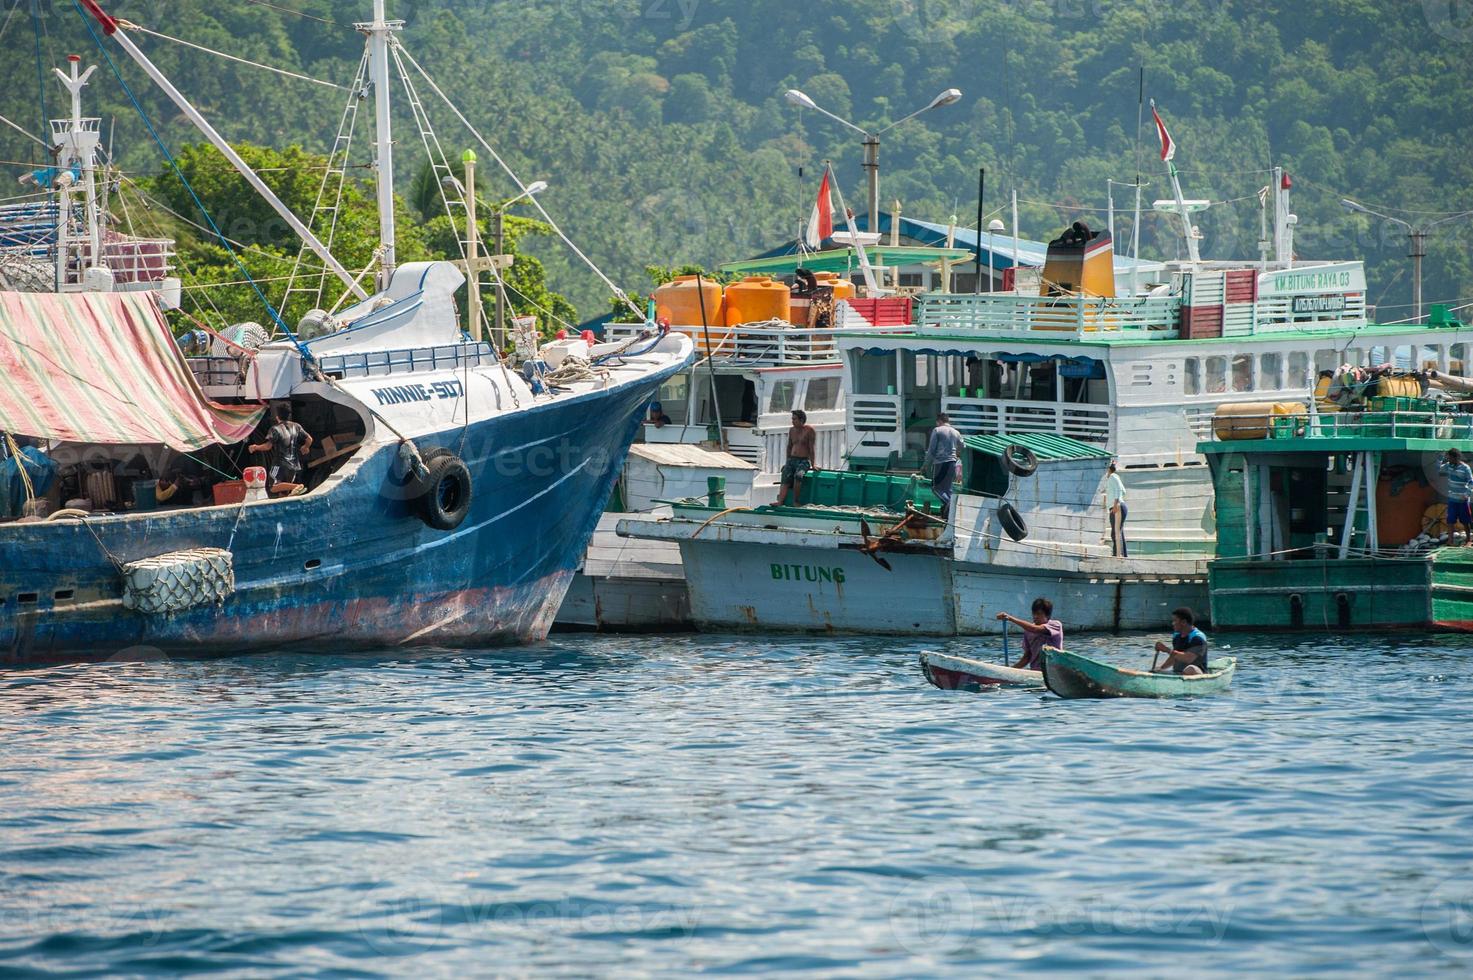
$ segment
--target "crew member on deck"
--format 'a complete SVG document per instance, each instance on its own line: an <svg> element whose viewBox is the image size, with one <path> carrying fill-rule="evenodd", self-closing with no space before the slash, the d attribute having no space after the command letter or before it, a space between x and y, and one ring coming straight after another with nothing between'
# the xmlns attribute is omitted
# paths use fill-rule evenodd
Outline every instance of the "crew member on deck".
<svg viewBox="0 0 1473 980"><path fill-rule="evenodd" d="M801 506L801 488L804 475L812 469L816 450L816 432L813 427L807 424L807 414L802 410L794 410L791 415L792 423L788 440L788 457L782 469L780 491L775 505L783 506L789 491L793 491L793 506Z"/></svg>
<svg viewBox="0 0 1473 980"><path fill-rule="evenodd" d="M1446 522L1448 529L1448 546L1455 545L1456 527L1461 523L1465 529L1464 546L1473 546L1473 470L1463 459L1459 449L1448 449L1443 460L1439 464L1439 473L1447 478L1447 507Z"/></svg>
<svg viewBox="0 0 1473 980"><path fill-rule="evenodd" d="M954 482L961 476L960 451L963 443L961 433L950 425L949 415L941 412L937 417L937 425L931 434L926 454L926 462L930 468L933 492L941 502L941 515L945 518L949 513Z"/></svg>
<svg viewBox="0 0 1473 980"><path fill-rule="evenodd" d="M657 428L662 428L672 423L672 420L664 410L660 402L656 401L651 403L649 410L649 422Z"/></svg>
<svg viewBox="0 0 1473 980"><path fill-rule="evenodd" d="M1109 465L1105 493L1112 545L1112 553L1114 557L1129 557L1124 528L1128 512L1125 489L1116 462L1112 461Z"/></svg>
<svg viewBox="0 0 1473 980"><path fill-rule="evenodd" d="M269 431L265 442L248 446L250 452L269 452L271 456L268 472L270 494L277 495L279 486L282 493L291 493L300 485L303 471L303 460L314 444L313 438L299 425L292 420L290 405L282 403L276 406L273 411L276 422Z"/></svg>
<svg viewBox="0 0 1473 980"><path fill-rule="evenodd" d="M1034 600L1031 607L1032 618L1031 622L1000 611L995 618L1014 624L1023 630L1023 654L1012 666L1016 669L1041 671L1043 667L1043 651L1046 646L1061 650L1065 647L1061 621L1052 618L1053 605L1047 598L1039 597Z"/></svg>
<svg viewBox="0 0 1473 980"><path fill-rule="evenodd" d="M1195 626L1195 614L1189 607L1180 607L1172 612L1173 635L1169 647L1164 641L1158 641L1155 646L1156 653L1169 655L1157 668L1156 672L1172 672L1185 676L1199 675L1208 672L1208 640L1205 634Z"/></svg>

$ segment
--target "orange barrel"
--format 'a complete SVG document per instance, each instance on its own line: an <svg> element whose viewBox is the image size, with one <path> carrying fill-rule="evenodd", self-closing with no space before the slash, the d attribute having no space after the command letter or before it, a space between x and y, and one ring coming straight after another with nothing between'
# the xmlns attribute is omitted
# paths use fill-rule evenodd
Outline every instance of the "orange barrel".
<svg viewBox="0 0 1473 980"><path fill-rule="evenodd" d="M829 286L833 288L835 300L845 300L853 298L856 294L856 288L852 281L834 272L817 272L815 276L818 286Z"/></svg>
<svg viewBox="0 0 1473 980"><path fill-rule="evenodd" d="M664 320L677 328L699 328L703 325L702 310L702 298L704 294L705 323L715 327L725 323L723 308L723 293L721 285L708 278L688 275L679 277L658 287L654 294L657 319ZM681 332L691 332L687 329Z"/></svg>
<svg viewBox="0 0 1473 980"><path fill-rule="evenodd" d="M761 322L775 319L786 323L791 322L791 294L789 286L768 276L750 276L726 288L726 325L731 326Z"/></svg>

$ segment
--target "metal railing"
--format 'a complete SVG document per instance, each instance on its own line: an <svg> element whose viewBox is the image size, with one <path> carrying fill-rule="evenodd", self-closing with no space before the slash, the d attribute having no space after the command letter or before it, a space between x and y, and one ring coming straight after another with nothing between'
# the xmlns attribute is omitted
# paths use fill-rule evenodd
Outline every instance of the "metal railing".
<svg viewBox="0 0 1473 980"><path fill-rule="evenodd" d="M841 358L837 340L844 336L879 332L902 333L914 329L909 326L820 329L763 325L757 326L712 326L707 331L699 327L673 326L673 330L685 333L694 341L697 353L710 356L713 362L743 366L807 365L837 362ZM646 327L642 324L608 324L604 339L608 342L622 342L638 336Z"/></svg>
<svg viewBox="0 0 1473 980"><path fill-rule="evenodd" d="M1349 411L1296 415L1237 415L1214 418L1212 430L1204 437L1217 443L1250 439L1363 439L1367 438L1473 440L1473 414L1436 411ZM1223 438L1222 431L1230 433L1230 438Z"/></svg>
<svg viewBox="0 0 1473 980"><path fill-rule="evenodd" d="M466 344L332 355L318 358L318 366L325 375L336 378L369 377L422 372L498 363L495 351L488 343Z"/></svg>
<svg viewBox="0 0 1473 980"><path fill-rule="evenodd" d="M245 383L250 361L227 356L192 356L185 359L200 387L239 387Z"/></svg>
<svg viewBox="0 0 1473 980"><path fill-rule="evenodd" d="M1083 404L989 399L947 398L942 405L957 429L965 435L1028 433L1049 433L1089 442L1108 443L1113 429L1114 410L1107 406Z"/></svg>
<svg viewBox="0 0 1473 980"><path fill-rule="evenodd" d="M112 272L115 282L120 284L158 282L166 278L173 267L171 261L175 254L175 241L168 239L147 239L127 237L105 240L102 246L102 261Z"/></svg>
<svg viewBox="0 0 1473 980"><path fill-rule="evenodd" d="M1018 296L1011 294L932 294L921 298L918 331L931 334L1000 333L1026 333L1046 335L1051 339L1082 339L1128 333L1165 339L1178 337L1181 302L1175 297L1150 297L1128 298Z"/></svg>

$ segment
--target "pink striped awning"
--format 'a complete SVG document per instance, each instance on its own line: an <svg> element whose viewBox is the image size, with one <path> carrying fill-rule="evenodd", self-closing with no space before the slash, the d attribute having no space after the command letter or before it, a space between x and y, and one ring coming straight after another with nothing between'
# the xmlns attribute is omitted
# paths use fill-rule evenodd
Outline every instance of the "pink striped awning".
<svg viewBox="0 0 1473 980"><path fill-rule="evenodd" d="M146 293L89 293L55 294L0 292L0 431L64 441L101 444L163 444L182 452L244 440L260 421L264 407L218 406L206 398L174 341L154 295Z"/></svg>

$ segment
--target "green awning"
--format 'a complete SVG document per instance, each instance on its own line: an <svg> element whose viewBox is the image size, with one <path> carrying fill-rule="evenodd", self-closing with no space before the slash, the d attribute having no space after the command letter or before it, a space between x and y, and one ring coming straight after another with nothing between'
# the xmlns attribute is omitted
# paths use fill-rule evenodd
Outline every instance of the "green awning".
<svg viewBox="0 0 1473 980"><path fill-rule="evenodd" d="M724 264L718 268L725 274L789 276L799 267L816 272L830 272L841 273L858 272L861 268L856 248L842 248L802 255L794 254L768 257ZM891 268L909 265L970 261L975 259L973 252L963 248L938 248L918 246L891 246L876 245L865 247L871 265Z"/></svg>
<svg viewBox="0 0 1473 980"><path fill-rule="evenodd" d="M1101 446L1062 436L1044 433L969 436L963 440L966 447L988 455L1001 456L1009 446L1020 445L1030 450L1041 460L1064 460L1109 459L1112 455Z"/></svg>

